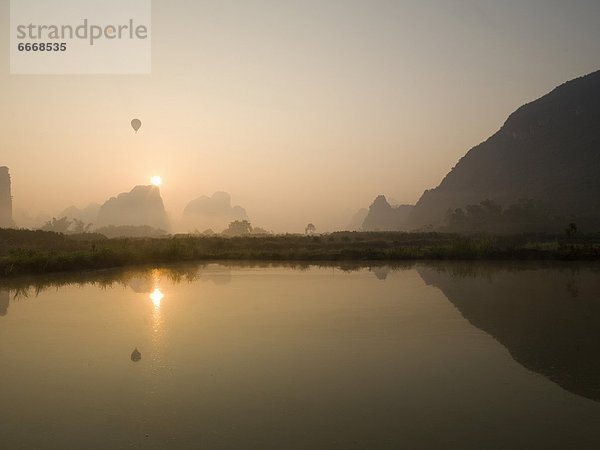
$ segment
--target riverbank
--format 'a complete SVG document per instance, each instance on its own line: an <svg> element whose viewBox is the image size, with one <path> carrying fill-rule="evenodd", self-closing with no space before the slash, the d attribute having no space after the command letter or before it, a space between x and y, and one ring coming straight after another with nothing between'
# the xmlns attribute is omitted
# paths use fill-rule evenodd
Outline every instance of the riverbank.
<svg viewBox="0 0 600 450"><path fill-rule="evenodd" d="M390 261L437 260L600 260L600 235L592 235L572 237L546 235L476 236L436 233L379 233L339 232L321 236L277 235L227 238L181 235L158 239L107 239L100 235L88 234L68 236L48 232L21 230L0 230L0 277L113 268L135 265L162 264L182 262L258 260L262 261Z"/></svg>

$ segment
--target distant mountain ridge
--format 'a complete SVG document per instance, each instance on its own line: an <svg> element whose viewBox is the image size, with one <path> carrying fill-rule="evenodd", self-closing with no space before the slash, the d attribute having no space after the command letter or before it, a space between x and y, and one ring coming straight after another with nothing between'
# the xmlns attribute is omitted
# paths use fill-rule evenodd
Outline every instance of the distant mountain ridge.
<svg viewBox="0 0 600 450"><path fill-rule="evenodd" d="M187 231L213 229L213 231L220 231L224 229L233 221L238 221L249 220L247 212L243 207L236 205L232 205L231 195L226 192L216 192L210 197L206 196L202 196L189 202L183 211L182 224Z"/></svg>
<svg viewBox="0 0 600 450"><path fill-rule="evenodd" d="M477 204L488 199L502 206L512 205L522 199L530 199L538 201L556 213L572 219L584 218L600 225L600 71L588 75L563 84L545 96L520 108L510 116L501 129L486 141L470 150L456 165L437 188L425 192L410 215L408 226L413 229L442 225L447 210Z"/></svg>
<svg viewBox="0 0 600 450"><path fill-rule="evenodd" d="M367 231L400 231L405 229L407 220L414 207L411 205L406 205L392 206L388 201L384 195L379 195L374 201L370 207L368 213L363 222L362 230Z"/></svg>
<svg viewBox="0 0 600 450"><path fill-rule="evenodd" d="M90 203L89 205L83 208L79 208L75 206L71 206L63 210L57 217L67 217L71 219L76 219L81 220L86 223L95 223L99 212L102 205L95 203Z"/></svg>
<svg viewBox="0 0 600 450"><path fill-rule="evenodd" d="M97 227L114 226L149 226L158 229L169 230L169 225L163 201L158 187L154 186L135 186L133 190L127 193L122 193L117 196L111 198L102 205L98 213L97 222Z"/></svg>

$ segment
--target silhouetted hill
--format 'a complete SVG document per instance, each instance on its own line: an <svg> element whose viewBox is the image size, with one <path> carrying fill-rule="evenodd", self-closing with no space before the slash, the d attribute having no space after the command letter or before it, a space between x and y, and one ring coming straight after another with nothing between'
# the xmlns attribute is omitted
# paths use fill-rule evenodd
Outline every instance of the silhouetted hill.
<svg viewBox="0 0 600 450"><path fill-rule="evenodd" d="M557 269L540 270L538 266L522 267L474 265L466 263L428 267L419 267L418 272L427 284L439 288L469 322L489 334L507 349L515 360L527 368L543 375L570 392L595 400L600 402L600 360L598 349L600 338L600 302L597 294L600 290L600 279L597 269L578 269L572 265Z"/></svg>
<svg viewBox="0 0 600 450"><path fill-rule="evenodd" d="M57 217L67 217L71 219L75 219L80 220L86 223L95 223L99 212L102 205L95 203L91 203L84 208L79 208L75 206L71 206L62 211Z"/></svg>
<svg viewBox="0 0 600 450"><path fill-rule="evenodd" d="M168 222L159 188L154 186L137 186L130 192L121 194L108 200L99 210L96 227L104 227L112 225L117 226L141 226L146 225L157 229L168 230Z"/></svg>
<svg viewBox="0 0 600 450"><path fill-rule="evenodd" d="M411 228L441 225L448 208L463 208L468 205L475 205L485 200L491 200L504 207L516 203L521 199L530 199L540 202L552 212L573 220L589 218L593 224L600 221L600 73L596 72L566 83L540 99L522 107L512 114L500 130L485 142L470 150L435 189L426 191L417 204L409 220Z"/></svg>
<svg viewBox="0 0 600 450"><path fill-rule="evenodd" d="M356 212L351 218L346 228L347 231L362 231L364 221L368 215L369 210L365 208L362 208Z"/></svg>
<svg viewBox="0 0 600 450"><path fill-rule="evenodd" d="M225 229L231 222L249 220L245 209L240 206L232 206L230 193L222 192L215 192L212 197L203 196L191 201L184 210L183 215L183 227L187 230L191 231L196 229L202 231L206 229L212 229L218 231Z"/></svg>
<svg viewBox="0 0 600 450"><path fill-rule="evenodd" d="M406 229L406 222L411 212L414 207L410 205L401 205L393 208L388 202L385 196L379 195L370 207L367 215L363 223L362 229L365 231L397 231Z"/></svg>

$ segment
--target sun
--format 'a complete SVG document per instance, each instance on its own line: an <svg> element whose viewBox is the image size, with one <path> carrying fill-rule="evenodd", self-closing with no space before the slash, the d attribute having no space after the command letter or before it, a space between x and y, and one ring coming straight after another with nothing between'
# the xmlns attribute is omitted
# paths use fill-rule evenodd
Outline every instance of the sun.
<svg viewBox="0 0 600 450"><path fill-rule="evenodd" d="M159 176L153 176L152 178L151 176L151 181L152 185L157 186L157 187L162 185L162 178Z"/></svg>

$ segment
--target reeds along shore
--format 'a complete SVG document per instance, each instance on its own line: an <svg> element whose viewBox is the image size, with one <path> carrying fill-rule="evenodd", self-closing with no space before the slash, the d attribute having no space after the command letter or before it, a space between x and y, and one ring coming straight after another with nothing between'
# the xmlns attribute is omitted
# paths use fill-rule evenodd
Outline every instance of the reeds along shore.
<svg viewBox="0 0 600 450"><path fill-rule="evenodd" d="M600 260L600 234L574 236L558 236L539 234L501 236L386 232L379 233L341 232L318 236L284 235L255 236L226 238L179 235L158 239L107 239L102 236L91 234L67 236L49 232L21 230L0 230L0 277L68 271L94 270L133 265L162 264L191 261L238 260L283 261L386 261L419 260Z"/></svg>

